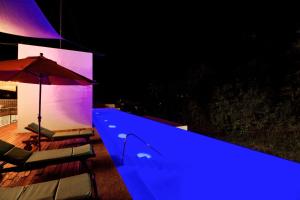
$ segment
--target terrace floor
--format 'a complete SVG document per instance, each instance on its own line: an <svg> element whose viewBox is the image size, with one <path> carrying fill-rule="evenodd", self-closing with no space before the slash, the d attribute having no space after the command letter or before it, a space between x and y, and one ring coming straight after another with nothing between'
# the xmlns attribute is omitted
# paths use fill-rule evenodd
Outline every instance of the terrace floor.
<svg viewBox="0 0 300 200"><path fill-rule="evenodd" d="M111 200L116 199L132 199L122 179L114 165L112 160L107 151L99 136L96 129L96 134L91 140L96 155L97 156L88 160L89 167L94 172L96 179L97 191L99 199L107 199ZM0 179L0 187L5 187L26 185L70 176L82 173L86 170L81 167L80 161L57 165L53 165L42 169L16 173L14 172L4 173ZM31 133L17 133L17 124L15 123L0 128L0 139L8 142L22 148L25 146L21 141L28 139ZM68 147L85 142L83 139L75 139L73 140L68 140L53 142L42 142L42 150Z"/></svg>

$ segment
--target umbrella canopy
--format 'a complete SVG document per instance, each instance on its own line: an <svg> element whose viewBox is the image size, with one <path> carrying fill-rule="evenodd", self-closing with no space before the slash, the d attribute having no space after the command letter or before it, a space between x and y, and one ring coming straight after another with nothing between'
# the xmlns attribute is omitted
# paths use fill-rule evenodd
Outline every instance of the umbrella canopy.
<svg viewBox="0 0 300 200"><path fill-rule="evenodd" d="M89 79L58 64L54 61L46 58L41 54L40 56L29 57L22 59L14 60L0 61L0 80L7 81L13 81L27 83L40 84L38 83L49 85L88 85L92 83L92 80Z"/></svg>
<svg viewBox="0 0 300 200"><path fill-rule="evenodd" d="M0 80L5 81L13 81L27 83L39 84L39 109L38 120L39 126L38 147L40 151L40 142L41 104L41 100L42 84L51 85L89 85L93 83L93 81L58 64L55 61L45 58L42 53L41 56L29 57L22 59L14 60L0 61Z"/></svg>

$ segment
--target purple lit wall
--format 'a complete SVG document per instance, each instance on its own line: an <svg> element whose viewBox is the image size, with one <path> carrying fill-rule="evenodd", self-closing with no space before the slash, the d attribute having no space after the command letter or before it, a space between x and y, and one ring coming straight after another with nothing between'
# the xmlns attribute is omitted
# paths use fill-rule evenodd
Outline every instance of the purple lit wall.
<svg viewBox="0 0 300 200"><path fill-rule="evenodd" d="M54 130L87 127L91 127L92 123L92 86L74 86L42 85L42 126L44 126ZM92 53L67 50L37 46L18 44L18 58L24 58L30 56L35 56L41 53L47 58L54 60L59 64L86 77L92 79L92 65L93 67L92 58ZM39 88L37 84L18 83L18 130L21 132L28 123L33 122L37 122L38 104L38 94Z"/></svg>
<svg viewBox="0 0 300 200"><path fill-rule="evenodd" d="M0 0L0 32L16 35L38 38L57 39L61 39L61 37L55 30L51 25L43 14L34 0Z"/></svg>

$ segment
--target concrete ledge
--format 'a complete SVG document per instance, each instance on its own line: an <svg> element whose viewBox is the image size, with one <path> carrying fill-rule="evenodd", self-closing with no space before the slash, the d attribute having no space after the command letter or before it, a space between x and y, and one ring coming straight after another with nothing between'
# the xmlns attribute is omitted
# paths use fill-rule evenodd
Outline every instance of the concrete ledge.
<svg viewBox="0 0 300 200"><path fill-rule="evenodd" d="M188 130L188 125L181 124L176 122L174 122L167 120L156 117L145 115L144 117L152 120L155 121L167 124L171 126L173 126L180 129L187 130Z"/></svg>

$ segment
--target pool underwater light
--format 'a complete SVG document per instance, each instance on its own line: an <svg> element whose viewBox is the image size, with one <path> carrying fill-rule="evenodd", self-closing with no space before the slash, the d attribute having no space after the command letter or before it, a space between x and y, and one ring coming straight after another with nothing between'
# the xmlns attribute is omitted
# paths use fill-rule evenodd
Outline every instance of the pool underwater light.
<svg viewBox="0 0 300 200"><path fill-rule="evenodd" d="M123 133L119 133L121 134L118 134L118 137L122 139L126 139L127 135L128 134Z"/></svg>
<svg viewBox="0 0 300 200"><path fill-rule="evenodd" d="M139 158L145 158L150 159L151 157L151 155L146 153L138 153L137 156Z"/></svg>

